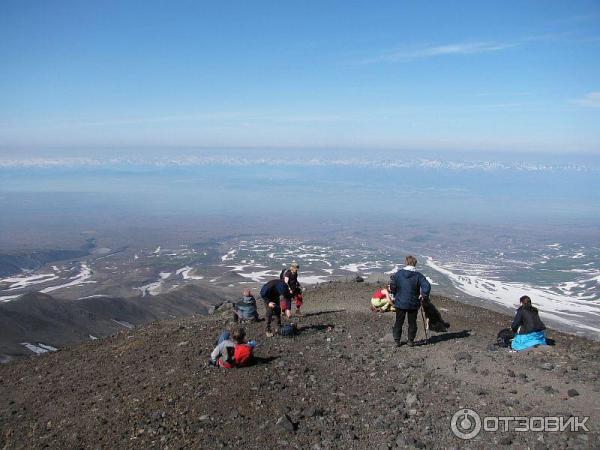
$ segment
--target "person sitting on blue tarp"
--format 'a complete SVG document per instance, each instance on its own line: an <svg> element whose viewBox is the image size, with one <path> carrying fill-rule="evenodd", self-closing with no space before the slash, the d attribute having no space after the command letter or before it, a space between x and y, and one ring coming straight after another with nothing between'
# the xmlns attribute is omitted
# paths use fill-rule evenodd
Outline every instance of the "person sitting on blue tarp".
<svg viewBox="0 0 600 450"><path fill-rule="evenodd" d="M518 351L523 350L541 345L546 345L545 326L541 320L537 309L532 306L530 297L523 295L520 299L520 306L518 309L511 325L513 332L517 333L513 339L511 345L512 349Z"/></svg>

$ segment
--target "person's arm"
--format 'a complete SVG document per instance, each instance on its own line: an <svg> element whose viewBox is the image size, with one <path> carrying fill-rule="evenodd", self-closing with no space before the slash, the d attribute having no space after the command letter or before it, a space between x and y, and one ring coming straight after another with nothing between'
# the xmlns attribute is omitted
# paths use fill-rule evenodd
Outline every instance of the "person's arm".
<svg viewBox="0 0 600 450"><path fill-rule="evenodd" d="M511 329L516 333L518 330L521 324L522 320L522 313L521 309L519 309L516 314L513 320L511 325Z"/></svg>
<svg viewBox="0 0 600 450"><path fill-rule="evenodd" d="M224 347L224 343L227 341L223 341L215 347L211 354L211 359L213 362L213 363L217 361L217 359L220 355Z"/></svg>
<svg viewBox="0 0 600 450"><path fill-rule="evenodd" d="M420 295L421 299L428 298L431 291L431 286L430 284L424 275L420 274L419 275L420 291Z"/></svg>
<svg viewBox="0 0 600 450"><path fill-rule="evenodd" d="M390 291L389 293L388 289L381 289L381 291L385 296L386 301L390 304L392 303L392 298L391 300Z"/></svg>

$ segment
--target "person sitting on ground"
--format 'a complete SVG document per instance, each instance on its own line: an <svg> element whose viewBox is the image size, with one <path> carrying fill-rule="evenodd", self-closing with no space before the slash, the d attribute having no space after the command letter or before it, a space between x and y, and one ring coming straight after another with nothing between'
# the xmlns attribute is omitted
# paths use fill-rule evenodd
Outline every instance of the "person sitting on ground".
<svg viewBox="0 0 600 450"><path fill-rule="evenodd" d="M405 257L405 267L399 270L391 276L390 290L394 297L394 305L396 309L396 318L393 330L393 337L398 347L400 344L403 324L406 316L408 316L408 345L413 346L417 331L417 314L423 300L428 298L431 290L431 286L424 275L416 271L417 259L411 255Z"/></svg>
<svg viewBox="0 0 600 450"><path fill-rule="evenodd" d="M389 285L388 288L380 288L376 290L371 299L371 311L376 312L380 312L395 311L391 297L389 291Z"/></svg>
<svg viewBox="0 0 600 450"><path fill-rule="evenodd" d="M281 304L285 302L289 302L291 298L291 293L285 282L279 279L274 279L266 283L261 289L260 294L265 304L266 316L266 333L267 337L272 337L273 333L271 327L271 323L274 316L277 323L278 328L281 328Z"/></svg>
<svg viewBox="0 0 600 450"><path fill-rule="evenodd" d="M538 310L532 306L530 297L523 295L520 299L520 305L512 322L511 327L512 331L517 333L513 339L511 345L512 349L518 351L523 350L541 345L546 345L545 331L546 327L540 318Z"/></svg>
<svg viewBox="0 0 600 450"><path fill-rule="evenodd" d="M296 308L296 315L301 316L300 308L302 307L303 303L302 288L298 280L298 273L299 267L298 263L294 261L291 264L289 269L283 269L280 275L280 279L284 281L292 295ZM292 313L291 310L291 302L287 302L280 307L289 319Z"/></svg>
<svg viewBox="0 0 600 450"><path fill-rule="evenodd" d="M243 367L250 363L253 356L253 350L256 345L255 341L246 342L246 334L244 328L238 327L231 334L225 330L219 337L216 346L211 354L211 364L220 367L228 369L235 367Z"/></svg>
<svg viewBox="0 0 600 450"><path fill-rule="evenodd" d="M245 321L249 320L258 322L259 318L256 306L256 301L249 288L244 289L242 294L243 296L241 300L234 305L233 311L234 317L234 321L237 322L240 320Z"/></svg>

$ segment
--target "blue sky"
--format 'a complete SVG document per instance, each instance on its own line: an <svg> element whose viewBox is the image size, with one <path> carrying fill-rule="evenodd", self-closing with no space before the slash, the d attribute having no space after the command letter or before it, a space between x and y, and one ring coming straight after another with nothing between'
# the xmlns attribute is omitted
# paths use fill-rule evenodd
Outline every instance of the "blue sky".
<svg viewBox="0 0 600 450"><path fill-rule="evenodd" d="M472 1L455 2L257 1L202 2L198 1L39 1L3 0L0 4L0 143L2 154L15 156L22 152L98 152L123 149L254 147L259 148L413 149L452 151L517 151L600 154L600 3L596 1Z"/></svg>

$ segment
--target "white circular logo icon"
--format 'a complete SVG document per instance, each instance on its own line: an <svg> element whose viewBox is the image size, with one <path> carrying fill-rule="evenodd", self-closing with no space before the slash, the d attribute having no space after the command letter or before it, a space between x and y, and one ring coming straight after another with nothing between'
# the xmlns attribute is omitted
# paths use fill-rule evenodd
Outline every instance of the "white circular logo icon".
<svg viewBox="0 0 600 450"><path fill-rule="evenodd" d="M461 409L454 414L451 420L451 429L455 436L461 439L466 440L471 439L478 435L481 430L482 425L480 416L474 411L470 409Z"/></svg>

